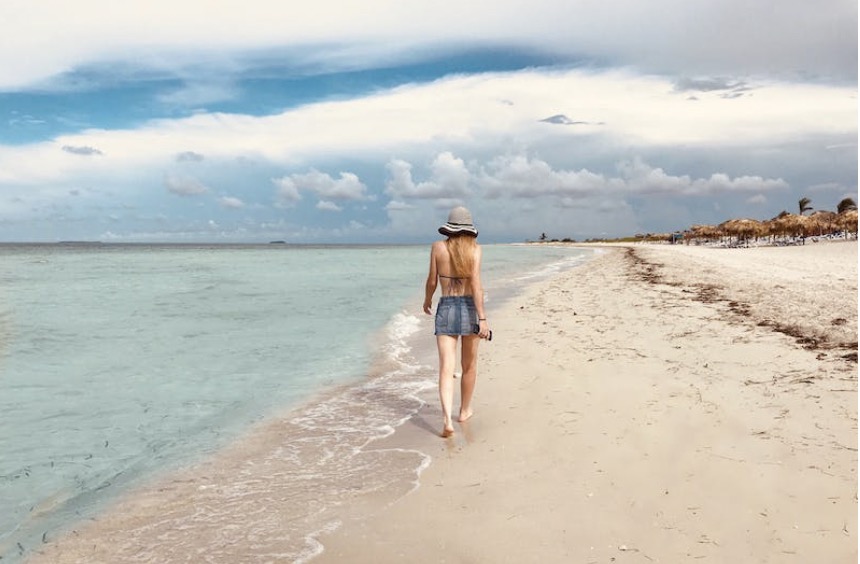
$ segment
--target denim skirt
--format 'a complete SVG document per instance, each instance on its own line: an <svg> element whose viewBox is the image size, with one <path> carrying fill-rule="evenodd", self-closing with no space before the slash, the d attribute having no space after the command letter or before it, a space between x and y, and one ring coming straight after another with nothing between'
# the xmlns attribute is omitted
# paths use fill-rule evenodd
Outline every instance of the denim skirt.
<svg viewBox="0 0 860 564"><path fill-rule="evenodd" d="M472 296L442 296L437 307L435 319L435 335L470 335L478 333L479 329L477 312Z"/></svg>

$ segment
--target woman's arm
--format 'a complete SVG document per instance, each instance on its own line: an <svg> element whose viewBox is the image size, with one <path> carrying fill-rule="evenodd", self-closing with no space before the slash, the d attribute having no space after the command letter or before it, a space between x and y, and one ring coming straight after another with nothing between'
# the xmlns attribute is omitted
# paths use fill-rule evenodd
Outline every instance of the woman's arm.
<svg viewBox="0 0 860 564"><path fill-rule="evenodd" d="M425 285L425 297L423 307L424 312L430 316L432 313L432 298L437 286L438 280L436 262L437 262L436 258L439 250L437 249L439 242L435 242L431 247L430 265L427 279Z"/></svg>
<svg viewBox="0 0 860 564"><path fill-rule="evenodd" d="M484 308L484 295L480 272L481 266L482 250L480 245L476 245L475 258L472 274L470 278L471 288L472 294L479 320L479 337L484 338L489 337L489 327Z"/></svg>

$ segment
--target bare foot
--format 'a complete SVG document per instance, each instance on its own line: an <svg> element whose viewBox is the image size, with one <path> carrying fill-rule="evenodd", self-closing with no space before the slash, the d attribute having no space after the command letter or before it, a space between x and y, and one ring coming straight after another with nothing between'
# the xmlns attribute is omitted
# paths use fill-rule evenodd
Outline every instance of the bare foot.
<svg viewBox="0 0 860 564"><path fill-rule="evenodd" d="M472 410L461 410L459 417L458 416L458 421L462 423L470 419L473 415L474 414Z"/></svg>
<svg viewBox="0 0 860 564"><path fill-rule="evenodd" d="M450 417L446 416L443 419L443 430L440 435L444 438L451 437L454 433L454 428Z"/></svg>

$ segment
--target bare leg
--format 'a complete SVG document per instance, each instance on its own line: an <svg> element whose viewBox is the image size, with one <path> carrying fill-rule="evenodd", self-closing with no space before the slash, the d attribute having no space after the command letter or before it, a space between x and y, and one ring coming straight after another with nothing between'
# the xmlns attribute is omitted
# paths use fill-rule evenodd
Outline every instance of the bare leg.
<svg viewBox="0 0 860 564"><path fill-rule="evenodd" d="M452 409L454 390L454 383L453 374L456 363L456 357L457 337L445 335L437 335L437 345L439 356L439 393L443 416L443 430L441 434L444 437L450 437L454 432L452 420Z"/></svg>
<svg viewBox="0 0 860 564"><path fill-rule="evenodd" d="M473 415L472 404L472 399L476 384L477 374L477 355L480 338L476 335L462 336L461 362L463 371L461 382L461 405L460 414L458 420L463 423Z"/></svg>

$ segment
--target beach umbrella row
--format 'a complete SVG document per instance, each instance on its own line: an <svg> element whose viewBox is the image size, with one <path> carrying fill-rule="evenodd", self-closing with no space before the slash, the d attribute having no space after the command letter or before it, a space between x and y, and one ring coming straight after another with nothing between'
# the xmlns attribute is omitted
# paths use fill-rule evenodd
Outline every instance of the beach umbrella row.
<svg viewBox="0 0 860 564"><path fill-rule="evenodd" d="M858 233L858 210L850 210L839 214L828 211L818 211L808 216L784 212L769 220L762 221L746 218L732 219L715 226L711 225L693 225L688 232L690 238L711 240L726 237L733 237L744 241L753 238L768 237L786 237L821 236L843 231L854 234Z"/></svg>

